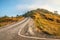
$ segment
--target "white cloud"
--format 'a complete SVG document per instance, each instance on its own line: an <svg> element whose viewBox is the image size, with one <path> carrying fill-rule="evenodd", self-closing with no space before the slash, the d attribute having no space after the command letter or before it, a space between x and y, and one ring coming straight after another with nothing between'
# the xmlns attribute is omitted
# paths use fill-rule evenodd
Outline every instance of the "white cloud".
<svg viewBox="0 0 60 40"><path fill-rule="evenodd" d="M60 0L47 0L48 2L56 5L60 5Z"/></svg>
<svg viewBox="0 0 60 40"><path fill-rule="evenodd" d="M41 7L38 5L31 5L27 7L31 10L36 9Z"/></svg>
<svg viewBox="0 0 60 40"><path fill-rule="evenodd" d="M32 4L34 5L18 5L16 6L17 10L21 10L26 9L33 10L38 8L42 8L46 9L50 11L54 11L56 9L54 9L48 5L47 4L45 5L39 6L41 5Z"/></svg>
<svg viewBox="0 0 60 40"><path fill-rule="evenodd" d="M48 2L44 4L41 5L39 4L41 2L41 0L35 0L34 3L31 4L31 5L18 5L16 7L18 10L22 10L23 9L33 10L38 8L44 8L44 9L47 9L47 10L52 11L52 12L56 10L59 11L60 14L59 7L57 7L57 5L60 6L60 0L46 0ZM54 7L54 4L56 7ZM51 4L49 5L49 4ZM45 1L45 0L44 0ZM53 4L53 5L52 5Z"/></svg>
<svg viewBox="0 0 60 40"><path fill-rule="evenodd" d="M46 5L41 6L41 8L43 8L53 12L55 9L46 4Z"/></svg>
<svg viewBox="0 0 60 40"><path fill-rule="evenodd" d="M31 4L33 5L17 5L16 7L18 10L27 9L31 10L39 8L44 8L52 11L58 9L57 7L59 7L56 5L60 5L60 0L43 0L45 1L42 0L43 1L41 2L42 1L40 0L36 0ZM43 2L46 1L48 2L44 4ZM55 9L54 5L57 6ZM41 3L43 4L41 6L40 4ZM49 4L50 4L50 5L49 6ZM53 4L53 5L52 6L52 4Z"/></svg>
<svg viewBox="0 0 60 40"><path fill-rule="evenodd" d="M31 10L36 9L41 7L37 5L32 4L34 5L18 5L16 6L17 10L27 9Z"/></svg>

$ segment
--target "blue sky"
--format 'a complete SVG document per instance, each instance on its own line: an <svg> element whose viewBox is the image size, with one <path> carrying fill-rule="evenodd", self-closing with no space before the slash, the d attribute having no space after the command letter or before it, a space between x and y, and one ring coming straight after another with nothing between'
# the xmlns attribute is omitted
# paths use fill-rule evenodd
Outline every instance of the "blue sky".
<svg viewBox="0 0 60 40"><path fill-rule="evenodd" d="M57 10L59 14L60 12L60 0L0 0L0 16L8 15L9 16L14 16L18 15L16 14L21 15L30 10L33 10L39 8L43 8L53 12L54 11L56 11Z"/></svg>

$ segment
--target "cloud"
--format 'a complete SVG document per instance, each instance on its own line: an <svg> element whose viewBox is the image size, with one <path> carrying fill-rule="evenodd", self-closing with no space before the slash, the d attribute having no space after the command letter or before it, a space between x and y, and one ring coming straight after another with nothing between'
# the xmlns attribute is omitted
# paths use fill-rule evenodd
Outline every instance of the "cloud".
<svg viewBox="0 0 60 40"><path fill-rule="evenodd" d="M32 5L18 5L15 7L19 10L26 9L33 10L38 8L42 8L53 11L53 8L46 4L41 6L41 5L34 4Z"/></svg>
<svg viewBox="0 0 60 40"><path fill-rule="evenodd" d="M34 4L32 5L18 5L16 6L17 10L21 11L25 11L34 10L38 8L41 8L46 9L53 12L54 11L53 8L46 4L47 5L42 5L42 6Z"/></svg>
<svg viewBox="0 0 60 40"><path fill-rule="evenodd" d="M41 8L46 9L53 12L55 9L46 4L46 5L41 6Z"/></svg>
<svg viewBox="0 0 60 40"><path fill-rule="evenodd" d="M57 5L60 5L60 0L47 0L49 3Z"/></svg>
<svg viewBox="0 0 60 40"><path fill-rule="evenodd" d="M39 8L43 8L53 12L56 10L59 11L60 14L59 7L57 6L60 6L60 0L43 0L45 1L41 0L43 1L39 0L35 0L32 4L28 5L30 4L17 5L16 6L17 10L33 10Z"/></svg>
<svg viewBox="0 0 60 40"><path fill-rule="evenodd" d="M60 5L60 0L44 0L44 1L43 0L34 0L34 2L32 4L29 5L28 4L26 5L26 4L23 4L23 5L18 5L16 7L19 10L22 10L22 9L29 9L29 10L37 9L37 8L44 8L49 10L54 10L60 8L58 6ZM44 3L44 1L46 2ZM46 3L47 2L47 3ZM58 5L58 6L57 6ZM55 7L54 7L55 6Z"/></svg>
<svg viewBox="0 0 60 40"><path fill-rule="evenodd" d="M18 5L16 6L17 10L27 9L31 10L36 9L41 7L39 6L35 4L36 5L32 4L34 5Z"/></svg>
<svg viewBox="0 0 60 40"><path fill-rule="evenodd" d="M40 8L40 5L31 5L27 7L31 10L35 9Z"/></svg>

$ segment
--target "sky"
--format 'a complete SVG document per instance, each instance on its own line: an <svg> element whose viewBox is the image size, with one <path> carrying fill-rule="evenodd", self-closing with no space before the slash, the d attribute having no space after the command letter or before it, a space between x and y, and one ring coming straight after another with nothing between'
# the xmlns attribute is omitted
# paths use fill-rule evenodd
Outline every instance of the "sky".
<svg viewBox="0 0 60 40"><path fill-rule="evenodd" d="M34 10L38 8L43 8L53 12L56 11L58 11L59 15L60 13L60 0L0 0L0 16L4 16L5 15L10 16L14 16L18 15L16 14L21 15L27 12L27 11Z"/></svg>

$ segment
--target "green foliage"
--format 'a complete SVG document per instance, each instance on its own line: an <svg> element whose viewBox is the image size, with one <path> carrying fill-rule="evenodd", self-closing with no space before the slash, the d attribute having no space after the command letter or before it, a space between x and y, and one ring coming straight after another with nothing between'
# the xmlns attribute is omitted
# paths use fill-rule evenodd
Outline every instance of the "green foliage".
<svg viewBox="0 0 60 40"><path fill-rule="evenodd" d="M10 17L6 15L1 18L8 18Z"/></svg>
<svg viewBox="0 0 60 40"><path fill-rule="evenodd" d="M41 14L50 13L52 14L53 13L45 9L40 9L38 8L37 10L33 10L26 12L28 13L23 14L24 17L32 17L34 15L32 14L39 13L43 13Z"/></svg>
<svg viewBox="0 0 60 40"><path fill-rule="evenodd" d="M25 17L28 17L32 15L32 12L28 12L22 15Z"/></svg>

